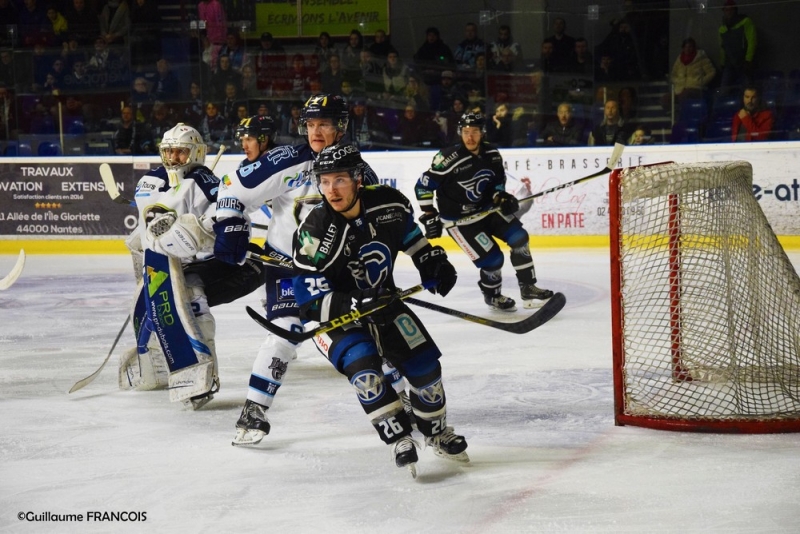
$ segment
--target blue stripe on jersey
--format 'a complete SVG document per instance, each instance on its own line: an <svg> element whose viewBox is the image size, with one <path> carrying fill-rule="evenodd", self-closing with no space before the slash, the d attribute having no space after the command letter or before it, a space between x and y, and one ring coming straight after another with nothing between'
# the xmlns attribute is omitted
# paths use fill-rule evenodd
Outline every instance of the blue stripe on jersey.
<svg viewBox="0 0 800 534"><path fill-rule="evenodd" d="M249 387L257 392L265 395L269 397L274 397L281 384L272 381L259 375L251 374L249 383Z"/></svg>
<svg viewBox="0 0 800 534"><path fill-rule="evenodd" d="M422 237L422 233L420 230L418 225L410 218L409 221L409 225L413 227L406 235L403 241L404 248L406 248L413 242L417 240Z"/></svg>

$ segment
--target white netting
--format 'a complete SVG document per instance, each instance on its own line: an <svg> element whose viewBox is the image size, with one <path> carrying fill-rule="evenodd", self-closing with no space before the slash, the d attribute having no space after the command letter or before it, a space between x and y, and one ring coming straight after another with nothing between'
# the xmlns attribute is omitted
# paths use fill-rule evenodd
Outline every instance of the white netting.
<svg viewBox="0 0 800 534"><path fill-rule="evenodd" d="M620 244L624 403L624 413L636 416L720 420L766 420L800 418L800 281L752 193L752 169L748 162L671 164L625 170L620 174L618 195L621 199Z"/></svg>

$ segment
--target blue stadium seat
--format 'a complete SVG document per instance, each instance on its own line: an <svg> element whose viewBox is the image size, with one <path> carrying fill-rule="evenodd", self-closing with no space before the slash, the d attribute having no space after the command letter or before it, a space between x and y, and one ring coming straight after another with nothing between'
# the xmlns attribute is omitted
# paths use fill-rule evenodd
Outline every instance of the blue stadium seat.
<svg viewBox="0 0 800 534"><path fill-rule="evenodd" d="M60 146L56 143L50 142L45 142L40 143L38 147L37 152L39 156L59 156L62 154Z"/></svg>

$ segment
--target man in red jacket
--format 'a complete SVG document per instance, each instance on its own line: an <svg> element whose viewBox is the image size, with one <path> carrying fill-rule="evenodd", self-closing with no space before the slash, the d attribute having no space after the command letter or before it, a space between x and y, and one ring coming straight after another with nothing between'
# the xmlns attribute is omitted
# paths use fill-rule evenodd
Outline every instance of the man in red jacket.
<svg viewBox="0 0 800 534"><path fill-rule="evenodd" d="M768 141L772 132L774 121L774 115L771 111L762 107L759 96L758 89L754 87L747 87L744 89L743 102L743 107L733 116L732 129L732 141Z"/></svg>

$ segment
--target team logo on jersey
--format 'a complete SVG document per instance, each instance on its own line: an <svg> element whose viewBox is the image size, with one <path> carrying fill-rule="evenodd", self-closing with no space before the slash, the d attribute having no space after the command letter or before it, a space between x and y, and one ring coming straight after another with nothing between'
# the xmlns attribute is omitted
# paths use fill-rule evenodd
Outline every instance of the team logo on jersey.
<svg viewBox="0 0 800 534"><path fill-rule="evenodd" d="M388 246L380 242L370 242L359 249L358 255L363 266L363 277L361 280L357 279L359 287L363 289L381 286L388 278L391 271L392 256ZM363 286L360 284L363 279Z"/></svg>
<svg viewBox="0 0 800 534"><path fill-rule="evenodd" d="M232 183L228 175L227 174L222 177L221 182L223 184L223 188L231 187Z"/></svg>
<svg viewBox="0 0 800 534"><path fill-rule="evenodd" d="M290 188L298 188L310 183L309 173L305 171L301 171L293 176L289 176L283 177L282 181Z"/></svg>
<svg viewBox="0 0 800 534"><path fill-rule="evenodd" d="M276 283L276 290L278 301L281 302L294 301L294 291L291 277L290 278L279 279Z"/></svg>
<svg viewBox="0 0 800 534"><path fill-rule="evenodd" d="M487 169L483 169L479 171L472 177L465 181L459 181L458 184L465 189L467 198L472 202L478 202L491 179L495 176L493 171Z"/></svg>
<svg viewBox="0 0 800 534"><path fill-rule="evenodd" d="M269 151L266 155L267 160L274 165L287 158L292 158L297 156L297 152L292 146L288 145L282 145L284 146L279 146Z"/></svg>
<svg viewBox="0 0 800 534"><path fill-rule="evenodd" d="M272 357L272 362L269 367L272 371L273 378L276 380L281 380L287 369L287 363L281 361L280 358Z"/></svg>
<svg viewBox="0 0 800 534"><path fill-rule="evenodd" d="M418 397L423 403L430 406L434 406L442 404L444 400L444 392L441 381L439 378L436 382L418 390Z"/></svg>
<svg viewBox="0 0 800 534"><path fill-rule="evenodd" d="M373 404L383 397L385 390L383 375L378 375L374 370L365 370L354 375L350 381L357 392L360 402L365 405Z"/></svg>

